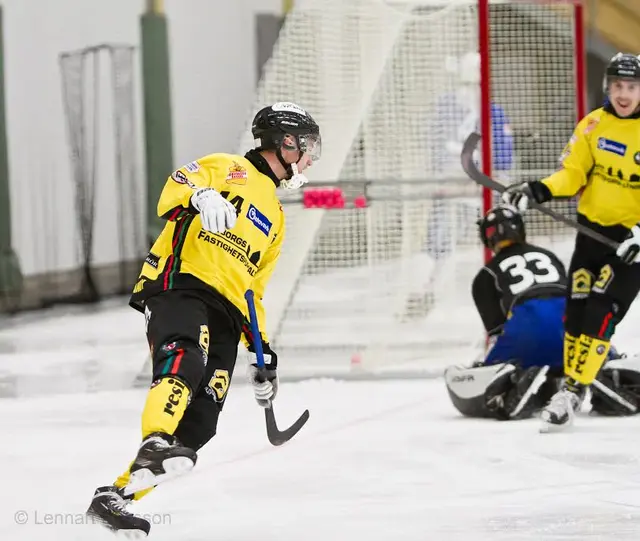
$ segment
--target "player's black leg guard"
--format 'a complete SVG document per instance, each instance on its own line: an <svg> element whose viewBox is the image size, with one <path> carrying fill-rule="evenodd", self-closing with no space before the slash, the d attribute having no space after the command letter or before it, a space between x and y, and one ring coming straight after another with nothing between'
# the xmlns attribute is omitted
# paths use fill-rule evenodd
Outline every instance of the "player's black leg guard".
<svg viewBox="0 0 640 541"><path fill-rule="evenodd" d="M214 401L202 390L189 405L175 432L175 436L186 446L197 451L209 441L216 433L217 425L220 412L222 407L220 403Z"/></svg>
<svg viewBox="0 0 640 541"><path fill-rule="evenodd" d="M180 380L186 384L194 395L200 387L205 371L205 361L202 350L197 343L187 340L176 340L162 345L154 351L153 360L153 382L157 381L163 378L172 376Z"/></svg>

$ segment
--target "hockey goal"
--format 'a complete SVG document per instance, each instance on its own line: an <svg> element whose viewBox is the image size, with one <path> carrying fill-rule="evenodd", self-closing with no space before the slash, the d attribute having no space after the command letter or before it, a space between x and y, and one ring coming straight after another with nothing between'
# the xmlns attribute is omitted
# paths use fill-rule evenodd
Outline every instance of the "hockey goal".
<svg viewBox="0 0 640 541"><path fill-rule="evenodd" d="M478 128L483 133L482 167L507 182L539 178L552 172L578 118L584 115L582 8L579 3L466 0L298 0L283 27L273 55L264 70L252 116L264 103L293 100L309 110L320 124L323 137L323 158L309 173L311 188L285 201L287 237L279 265L265 297L272 343L283 359L282 372L289 376L349 375L403 376L439 372L444 364L470 361L481 353L485 337L470 295L471 280L485 258L477 236L475 220L492 199L463 175L458 161L461 144L468 132ZM533 214L527 217L529 237L569 258L572 232ZM246 150L253 142L247 132L240 146ZM571 203L557 203L555 208L571 213Z"/></svg>

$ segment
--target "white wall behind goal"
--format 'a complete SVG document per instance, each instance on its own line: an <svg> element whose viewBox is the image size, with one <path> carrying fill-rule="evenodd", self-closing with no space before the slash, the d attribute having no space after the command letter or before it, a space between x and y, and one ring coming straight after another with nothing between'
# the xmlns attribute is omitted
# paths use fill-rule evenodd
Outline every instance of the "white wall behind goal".
<svg viewBox="0 0 640 541"><path fill-rule="evenodd" d="M28 275L78 266L76 247L77 230L73 199L74 190L69 159L58 57L59 53L106 42L140 46L140 15L144 6L143 0L4 0L7 97L13 239L24 273ZM257 13L279 12L281 0L249 0L226 2L207 0L165 0L172 48L171 59L174 136L174 157L177 165L215 151L234 151L252 101L256 84L254 19ZM118 261L118 250L111 221L115 215L115 191L110 83L104 60L105 74L100 88L104 105L100 118L100 155L97 196L96 240L105 246L94 254L94 263L100 264ZM137 104L138 158L140 181L144 180L143 137L140 70L138 49L135 79Z"/></svg>

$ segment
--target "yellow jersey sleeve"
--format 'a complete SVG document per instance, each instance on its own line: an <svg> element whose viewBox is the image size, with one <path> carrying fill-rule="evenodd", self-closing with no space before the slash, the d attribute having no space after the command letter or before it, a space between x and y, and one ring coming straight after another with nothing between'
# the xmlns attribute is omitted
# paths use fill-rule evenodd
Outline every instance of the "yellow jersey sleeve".
<svg viewBox="0 0 640 541"><path fill-rule="evenodd" d="M210 187L212 183L214 168L205 166L198 161L188 164L176 170L167 180L159 199L157 207L157 213L159 217L164 218L170 221L175 221L179 219L187 213L195 214L197 212L190 205L190 200L195 190L205 187Z"/></svg>
<svg viewBox="0 0 640 541"><path fill-rule="evenodd" d="M577 194L587 183L591 171L595 163L590 144L589 135L598 120L591 115L587 115L577 126L562 154L560 160L563 168L542 180L554 197L571 197Z"/></svg>

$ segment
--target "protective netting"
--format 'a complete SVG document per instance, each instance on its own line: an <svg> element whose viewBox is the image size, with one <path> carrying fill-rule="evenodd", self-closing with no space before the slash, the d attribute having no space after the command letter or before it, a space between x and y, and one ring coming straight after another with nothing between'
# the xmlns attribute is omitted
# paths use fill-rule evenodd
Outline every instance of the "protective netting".
<svg viewBox="0 0 640 541"><path fill-rule="evenodd" d="M113 189L115 193L112 235L100 239L101 243L112 242L118 246L118 268L105 277L110 293L128 291L135 276L132 272L130 263L135 261L137 265L145 250L142 233L140 185L136 170L136 155L137 137L135 127L134 50L132 46L106 44L60 54L59 58L72 173L75 191L74 206L78 227L78 264L81 276L76 291L70 291L66 285L59 290L51 283L43 293L42 304L57 302L90 302L98 300L101 296L99 280L95 277L94 254L101 249L95 238L96 212L100 204L99 187ZM106 148L103 140L105 130L101 123L108 116L113 128L113 138L106 147L113 150L113 155L105 156L100 150ZM113 177L109 178L103 173L105 160L114 160Z"/></svg>
<svg viewBox="0 0 640 541"><path fill-rule="evenodd" d="M454 2L355 0L300 0L286 21L259 86L254 112L265 103L293 100L309 110L320 124L323 136L323 158L308 174L316 187L337 183L347 208L313 208L298 198L285 203L288 231L283 254L266 296L271 341L287 359L287 370L307 375L363 369L381 373L429 371L443 362L466 362L479 353L483 340L482 326L471 302L470 284L484 257L474 227L482 206L481 191L462 174L459 157L463 139L479 125L480 91L478 44L478 10L475 2ZM490 6L493 152L495 175L509 181L541 177L553 171L575 123L573 7L501 2ZM529 221L530 238L558 248L566 258L570 233L534 215ZM253 143L248 133L241 146L244 150Z"/></svg>

